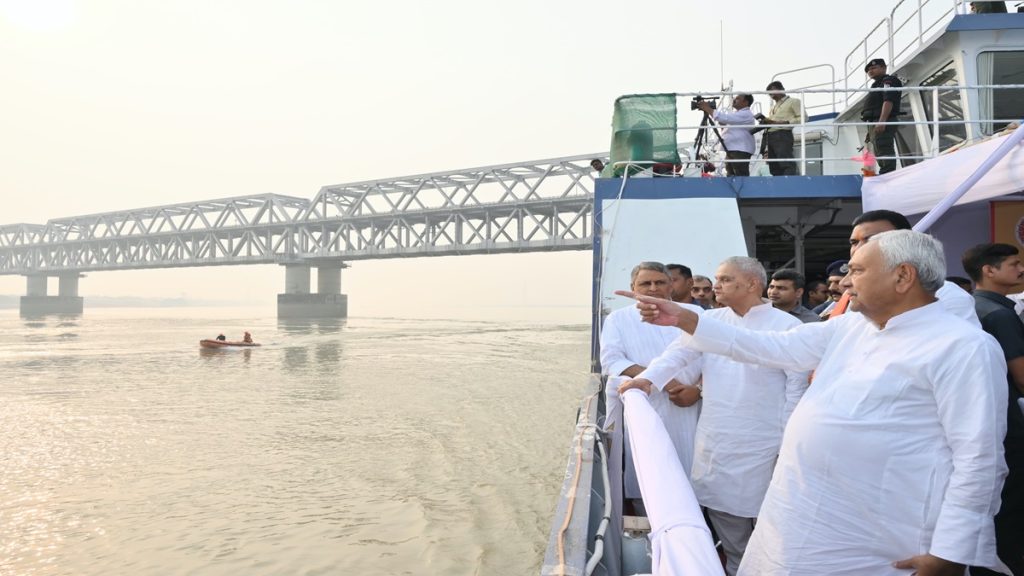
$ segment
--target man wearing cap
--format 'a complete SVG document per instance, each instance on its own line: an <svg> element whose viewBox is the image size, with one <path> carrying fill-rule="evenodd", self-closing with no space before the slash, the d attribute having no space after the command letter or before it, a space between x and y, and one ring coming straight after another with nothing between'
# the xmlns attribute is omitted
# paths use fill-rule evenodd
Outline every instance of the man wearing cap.
<svg viewBox="0 0 1024 576"><path fill-rule="evenodd" d="M842 280L847 274L847 260L838 260L829 264L826 270L828 289L830 299L812 310L816 314L817 314L823 319L827 319L842 296L844 291L840 285Z"/></svg>
<svg viewBox="0 0 1024 576"><path fill-rule="evenodd" d="M970 9L972 14L993 13L1007 13L1005 2L989 1L980 1L976 2L970 2Z"/></svg>
<svg viewBox="0 0 1024 576"><path fill-rule="evenodd" d="M765 134L762 144L762 152L764 156L776 160L768 160L769 173L773 176L796 175L797 173L793 150L794 142L792 126L769 128ZM773 92L769 95L774 102L767 117L760 117L761 124L799 124L802 118L800 101L785 94L783 84L778 81L772 81L765 90Z"/></svg>
<svg viewBox="0 0 1024 576"><path fill-rule="evenodd" d="M897 118L900 113L900 106L902 91L898 90L869 91L862 114L862 121L867 122L875 122L873 126L868 127L866 142L873 142L875 155L878 157L879 173L884 174L895 170L896 166L895 136L897 127L889 123ZM879 57L866 63L865 71L874 82L869 87L873 89L902 88L902 83L896 76L888 75L885 61Z"/></svg>

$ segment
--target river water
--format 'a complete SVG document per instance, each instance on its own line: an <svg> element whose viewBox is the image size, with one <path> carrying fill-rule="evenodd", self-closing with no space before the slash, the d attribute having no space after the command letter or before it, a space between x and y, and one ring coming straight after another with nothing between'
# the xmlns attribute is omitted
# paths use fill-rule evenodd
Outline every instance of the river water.
<svg viewBox="0 0 1024 576"><path fill-rule="evenodd" d="M333 323L280 323L269 312L214 309L89 309L79 318L22 319L12 309L0 312L0 574L155 574L530 574L539 570L565 465L576 409L588 372L588 325L522 321L422 320L355 318ZM249 329L262 348L237 351L199 351L197 341L222 331L234 339Z"/></svg>

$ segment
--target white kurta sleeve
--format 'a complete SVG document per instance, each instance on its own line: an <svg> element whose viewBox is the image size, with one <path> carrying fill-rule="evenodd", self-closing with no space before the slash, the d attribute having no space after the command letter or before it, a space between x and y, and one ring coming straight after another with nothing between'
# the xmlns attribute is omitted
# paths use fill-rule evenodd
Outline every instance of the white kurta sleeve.
<svg viewBox="0 0 1024 576"><path fill-rule="evenodd" d="M658 390L662 390L669 381L676 379L685 384L692 384L700 377L701 369L701 354L687 346L687 342L692 337L684 332L679 337L675 339L665 351L655 359L636 377L649 380Z"/></svg>
<svg viewBox="0 0 1024 576"><path fill-rule="evenodd" d="M976 327L981 327L980 322L977 315L974 298L964 290L951 282L946 281L942 287L936 292L936 296L945 309L955 315L967 321Z"/></svg>
<svg viewBox="0 0 1024 576"><path fill-rule="evenodd" d="M786 398L783 417L783 428L796 406L806 391L810 384L810 378L811 372L807 371L796 371L786 370L786 386L785 390Z"/></svg>
<svg viewBox="0 0 1024 576"><path fill-rule="evenodd" d="M627 358L626 351L626 335L621 321L622 315L613 312L605 320L601 333L600 348L600 359L603 373L610 376L618 376L635 363Z"/></svg>
<svg viewBox="0 0 1024 576"><path fill-rule="evenodd" d="M1003 453L1003 440L1006 430L1007 396L1006 365L998 345L987 335L979 335L978 345L956 351L948 360L930 368L939 420L952 453L953 470L941 505L929 552L933 555L954 562L978 566L992 566L996 559L993 518L1000 506L1002 485L1007 471Z"/></svg>
<svg viewBox="0 0 1024 576"><path fill-rule="evenodd" d="M723 355L739 361L787 370L808 371L816 367L841 323L850 319L842 317L824 322L802 324L783 332L775 331L755 331L732 326L704 315L700 319L695 332L688 345L695 350Z"/></svg>

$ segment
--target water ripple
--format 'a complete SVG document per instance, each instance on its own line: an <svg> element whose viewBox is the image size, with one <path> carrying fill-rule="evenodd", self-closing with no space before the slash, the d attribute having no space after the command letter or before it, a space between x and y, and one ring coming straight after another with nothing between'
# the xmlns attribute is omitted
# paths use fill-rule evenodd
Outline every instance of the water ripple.
<svg viewBox="0 0 1024 576"><path fill-rule="evenodd" d="M182 318L171 310L140 313L93 311L79 319L25 320L0 315L0 430L0 575L98 574L517 574L537 572L562 472L577 399L587 370L588 327L441 320L355 319L332 323L290 323L239 314ZM254 350L200 352L196 340L220 332L235 334L249 329L265 346Z"/></svg>

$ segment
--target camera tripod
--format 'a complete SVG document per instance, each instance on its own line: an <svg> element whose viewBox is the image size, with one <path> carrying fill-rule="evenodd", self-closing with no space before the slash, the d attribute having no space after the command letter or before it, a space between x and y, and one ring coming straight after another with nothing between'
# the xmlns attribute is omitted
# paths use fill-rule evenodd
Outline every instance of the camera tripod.
<svg viewBox="0 0 1024 576"><path fill-rule="evenodd" d="M699 126L697 134L694 141L694 153L693 158L699 160L702 147L707 147L708 143L708 129L710 128L714 133L726 154L730 152L725 145L721 134L718 129L717 125L707 112L705 112Z"/></svg>

